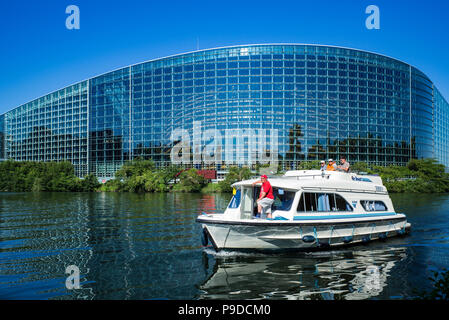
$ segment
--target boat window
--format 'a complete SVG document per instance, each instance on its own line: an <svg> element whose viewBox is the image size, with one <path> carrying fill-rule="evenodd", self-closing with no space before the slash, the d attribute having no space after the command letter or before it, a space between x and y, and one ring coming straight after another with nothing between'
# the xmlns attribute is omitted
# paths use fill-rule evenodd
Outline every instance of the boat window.
<svg viewBox="0 0 449 320"><path fill-rule="evenodd" d="M365 210L366 211L387 211L387 207L384 202L380 201L368 200L360 200L361 204Z"/></svg>
<svg viewBox="0 0 449 320"><path fill-rule="evenodd" d="M304 195L305 207L305 211L316 211L317 206L316 203L316 197L314 193L305 193Z"/></svg>
<svg viewBox="0 0 449 320"><path fill-rule="evenodd" d="M273 205L273 209L276 210L288 211L290 210L295 196L295 192L291 191L289 191L279 188L273 188L273 193L275 200Z"/></svg>
<svg viewBox="0 0 449 320"><path fill-rule="evenodd" d="M330 211L330 203L329 198L332 197L333 199L333 195L332 194L322 193L318 193L320 194L316 194L317 206L317 210L320 211Z"/></svg>
<svg viewBox="0 0 449 320"><path fill-rule="evenodd" d="M352 211L353 209L345 199L341 196L337 194L331 193L315 193L303 192L301 195L297 210L299 212L314 212L347 211Z"/></svg>
<svg viewBox="0 0 449 320"><path fill-rule="evenodd" d="M228 207L231 208L238 208L240 204L241 196L241 191L239 188L233 196Z"/></svg>
<svg viewBox="0 0 449 320"><path fill-rule="evenodd" d="M316 194L314 193L309 193L303 192L301 195L299 203L297 209L298 212L312 212L317 211L316 198Z"/></svg>
<svg viewBox="0 0 449 320"><path fill-rule="evenodd" d="M305 211L305 206L304 193L301 193L300 198L300 199L297 209L298 212L305 212L306 210Z"/></svg>
<svg viewBox="0 0 449 320"><path fill-rule="evenodd" d="M352 211L352 208L346 200L341 196L337 194L335 194L335 198L336 210L333 211Z"/></svg>

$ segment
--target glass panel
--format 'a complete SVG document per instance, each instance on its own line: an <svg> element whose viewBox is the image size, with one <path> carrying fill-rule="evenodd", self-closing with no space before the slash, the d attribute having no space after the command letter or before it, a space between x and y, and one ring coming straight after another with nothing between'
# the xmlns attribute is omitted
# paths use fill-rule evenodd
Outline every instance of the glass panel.
<svg viewBox="0 0 449 320"><path fill-rule="evenodd" d="M252 214L252 189L246 188L244 188L243 191L243 197L242 208L241 206L242 213L247 213Z"/></svg>
<svg viewBox="0 0 449 320"><path fill-rule="evenodd" d="M274 204L274 208L272 209L277 210L288 211L290 210L296 193L292 191L286 191L282 189L274 188L273 187L273 191L275 199Z"/></svg>
<svg viewBox="0 0 449 320"><path fill-rule="evenodd" d="M310 212L317 211L316 196L316 194L314 193L304 193L306 211Z"/></svg>
<svg viewBox="0 0 449 320"><path fill-rule="evenodd" d="M241 190L239 189L235 191L237 192L236 193L232 198L229 205L229 208L238 208L240 204L241 196Z"/></svg>
<svg viewBox="0 0 449 320"><path fill-rule="evenodd" d="M380 201L373 201L367 200L363 200L362 199L361 204L365 210L366 211L387 211L387 207L384 202Z"/></svg>
<svg viewBox="0 0 449 320"><path fill-rule="evenodd" d="M350 211L354 210L352 208L347 202L344 198L337 194L335 194L336 208L338 209L335 211Z"/></svg>
<svg viewBox="0 0 449 320"><path fill-rule="evenodd" d="M321 193L319 194L317 194L317 207L318 211L323 211L327 212L330 211L330 204L329 200L330 196L329 194ZM331 196L333 196L332 193Z"/></svg>
<svg viewBox="0 0 449 320"><path fill-rule="evenodd" d="M300 200L297 208L297 212L305 212L305 200L304 193L302 193L300 197Z"/></svg>

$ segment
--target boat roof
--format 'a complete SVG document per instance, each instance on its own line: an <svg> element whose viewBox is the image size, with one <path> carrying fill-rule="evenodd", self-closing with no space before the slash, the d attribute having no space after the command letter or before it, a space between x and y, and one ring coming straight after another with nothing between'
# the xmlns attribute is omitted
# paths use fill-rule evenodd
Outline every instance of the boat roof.
<svg viewBox="0 0 449 320"><path fill-rule="evenodd" d="M283 176L274 176L268 177L268 180L273 187L297 190L324 191L362 192L387 193L386 189L383 185L381 178L379 176L371 175L363 175L352 173L333 171L306 170L287 171ZM259 180L259 178L255 178L234 183L232 187L245 186L250 186L255 182Z"/></svg>

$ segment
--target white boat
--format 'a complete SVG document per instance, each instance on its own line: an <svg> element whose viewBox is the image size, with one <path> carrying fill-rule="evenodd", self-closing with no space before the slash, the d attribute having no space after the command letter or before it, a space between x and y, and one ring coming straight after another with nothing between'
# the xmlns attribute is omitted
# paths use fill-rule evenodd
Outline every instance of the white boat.
<svg viewBox="0 0 449 320"><path fill-rule="evenodd" d="M196 219L202 226L202 240L204 247L210 242L217 252L223 249L236 250L304 250L309 251L359 243L365 243L375 240L384 240L390 237L407 234L412 226L407 221L405 214L395 212L392 202L380 177L375 175L364 175L335 171L303 170L301 171L288 171L282 176L269 178L275 199L272 208L272 218L257 217L257 200L260 190L260 184L252 186L257 179L241 181L232 185L234 189L233 196L224 213L207 214L203 212Z"/></svg>

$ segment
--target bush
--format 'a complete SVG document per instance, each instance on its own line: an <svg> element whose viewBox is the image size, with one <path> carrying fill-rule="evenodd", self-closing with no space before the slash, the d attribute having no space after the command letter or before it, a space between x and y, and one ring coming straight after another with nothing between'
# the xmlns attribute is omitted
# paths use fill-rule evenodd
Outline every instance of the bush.
<svg viewBox="0 0 449 320"><path fill-rule="evenodd" d="M135 159L137 160L130 161L126 163L116 172L115 179L108 181L107 185L100 190L109 191L117 191L141 193L146 192L169 192L171 187L169 182L175 179L176 174L182 170L177 166L172 165L168 167L159 170L155 169L154 161L148 160Z"/></svg>
<svg viewBox="0 0 449 320"><path fill-rule="evenodd" d="M173 191L180 192L200 192L202 188L206 185L207 181L204 177L198 174L198 170L194 169L184 170L178 177L180 181L173 187Z"/></svg>
<svg viewBox="0 0 449 320"><path fill-rule="evenodd" d="M93 191L100 186L95 175L89 175L84 179L80 179L75 176L73 165L69 162L18 162L11 160L0 163L0 191L19 192L34 192L51 191L58 192L81 191Z"/></svg>
<svg viewBox="0 0 449 320"><path fill-rule="evenodd" d="M304 161L300 162L298 166L297 165L297 170L319 170L321 166L319 160L313 160L311 161Z"/></svg>
<svg viewBox="0 0 449 320"><path fill-rule="evenodd" d="M73 165L69 162L18 162L11 160L0 163L0 191L12 192L73 191L79 191L88 192L97 190L119 192L167 192L171 190L181 192L232 192L232 184L238 181L249 179L254 175L248 167L230 167L225 179L217 184L210 184L206 186L206 180L194 169L182 171L178 166L171 166L161 169L156 169L154 163L149 160L137 159L126 163L116 172L116 178L102 185L93 174L87 175L83 180L75 177ZM421 193L438 193L449 192L449 174L445 172L445 167L432 159L413 159L405 166L370 166L363 162L353 163L350 168L354 172L361 171L373 174L379 174L390 193L412 192ZM316 169L320 167L318 161L302 162L299 168L304 169ZM179 183L171 184L179 172Z"/></svg>
<svg viewBox="0 0 449 320"><path fill-rule="evenodd" d="M118 192L123 191L124 185L123 187L123 183L120 180L116 179L111 179L113 180L109 180L100 186L99 191L106 192Z"/></svg>
<svg viewBox="0 0 449 320"><path fill-rule="evenodd" d="M231 167L230 166L229 171L224 180L219 182L219 189L223 192L232 192L232 184L239 181L244 180L251 178L254 175L248 167L241 167L243 168L235 167Z"/></svg>
<svg viewBox="0 0 449 320"><path fill-rule="evenodd" d="M372 174L379 174L389 192L394 193L438 193L449 192L449 174L445 172L445 166L432 159L413 159L405 166L396 166L392 165L384 167L380 166L374 166L371 168L365 163L361 162L351 165L351 171L363 171Z"/></svg>
<svg viewBox="0 0 449 320"><path fill-rule="evenodd" d="M372 170L369 168L367 163L365 162L358 162L354 164L351 164L350 168L351 170L351 172L356 172L354 173L361 172L372 173Z"/></svg>
<svg viewBox="0 0 449 320"><path fill-rule="evenodd" d="M96 176L94 174L90 174L86 176L85 175L84 179L80 179L78 185L78 191L87 192L94 191L100 188L101 184L98 180Z"/></svg>
<svg viewBox="0 0 449 320"><path fill-rule="evenodd" d="M222 191L220 186L219 183L209 183L200 191L203 193L221 193Z"/></svg>

